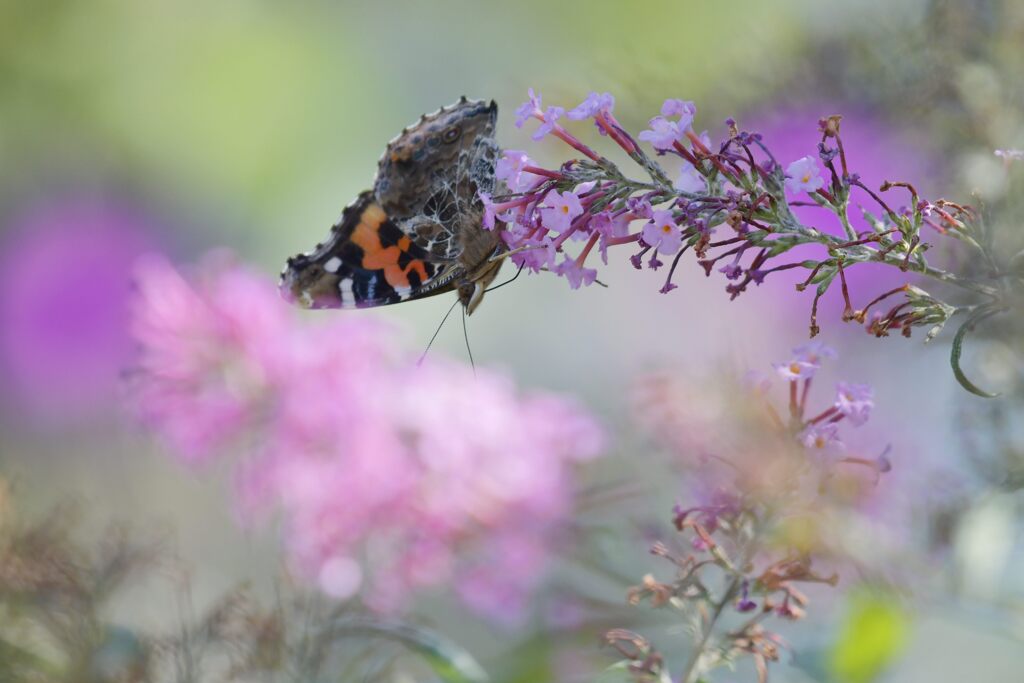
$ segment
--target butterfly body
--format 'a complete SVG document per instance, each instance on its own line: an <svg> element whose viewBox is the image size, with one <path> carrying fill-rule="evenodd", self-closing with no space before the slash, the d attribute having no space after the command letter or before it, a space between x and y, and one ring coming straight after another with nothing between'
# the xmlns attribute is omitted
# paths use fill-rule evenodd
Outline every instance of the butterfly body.
<svg viewBox="0 0 1024 683"><path fill-rule="evenodd" d="M463 100L427 116L391 141L379 163L373 189L364 191L348 206L326 240L310 252L290 258L282 275L281 288L285 297L307 308L362 308L392 304L455 290L468 313L474 310L501 267L504 244L498 231L483 229L483 206L478 193L494 191L494 168L500 151L494 138L497 104Z"/></svg>

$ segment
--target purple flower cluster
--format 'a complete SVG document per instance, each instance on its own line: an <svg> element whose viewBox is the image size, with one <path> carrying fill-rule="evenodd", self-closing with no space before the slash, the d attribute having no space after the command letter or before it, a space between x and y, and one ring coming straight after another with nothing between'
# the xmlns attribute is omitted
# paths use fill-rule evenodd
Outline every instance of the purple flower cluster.
<svg viewBox="0 0 1024 683"><path fill-rule="evenodd" d="M577 107L542 106L540 95L531 90L529 100L516 111L516 126L538 121L533 140L554 136L579 154L556 169L542 168L522 150L508 150L498 164L499 193L483 196L486 228L500 230L513 262L531 272L546 271L565 277L573 289L596 282L598 272L591 257L595 249L607 265L609 248L630 245L633 266L655 270L669 264L661 293L678 288L672 279L686 251L691 251L708 276L715 270L725 275L727 292L733 299L774 273L800 268L809 273L796 290L815 289L810 322L811 337L818 333L817 308L820 297L837 282L844 300L843 321L860 321L875 336L886 336L895 329L908 337L913 327L926 326L932 338L958 309L907 283L873 298L855 307L845 272L861 264L875 263L928 276L994 298L998 289L935 268L925 259L922 229L971 243L978 216L972 208L946 201L926 202L910 183L886 182L875 192L850 170L839 131L841 116L820 119L817 152L780 164L759 134L740 130L735 121L727 120L728 134L720 143L693 129L697 109L692 102L669 98L635 139L614 116L615 99L610 93L592 93ZM591 119L601 135L615 142L647 175L634 180L562 124ZM841 236L801 224L793 209L807 204L834 212L843 228ZM849 216L852 192L863 193L881 213L879 218L864 210L866 230L856 230ZM879 194L896 189L907 191L909 204L894 209ZM793 258L792 249L809 244L824 252L817 258ZM904 299L887 310L871 310L895 294ZM656 157L674 161L663 166L643 150L648 144Z"/></svg>
<svg viewBox="0 0 1024 683"><path fill-rule="evenodd" d="M188 279L164 260L145 260L138 268L133 330L142 352L133 392L142 418L184 463L199 464L234 453L239 514L252 521L276 511L283 517L287 547L295 568L337 599L360 593L368 606L387 613L402 609L417 590L451 584L468 606L499 621L516 622L549 562L554 541L565 531L572 504L575 463L598 456L604 436L593 419L570 400L552 395L519 393L507 377L441 359L418 367L393 342L393 331L366 318L339 316L319 325L303 323L279 297L273 283L216 255Z"/></svg>
<svg viewBox="0 0 1024 683"><path fill-rule="evenodd" d="M769 663L778 660L782 638L766 628L769 616L793 621L803 617L810 600L800 585L838 583L838 574L817 568L824 564L841 565L844 558L830 532L841 527L830 520L848 517L871 499L880 475L892 469L886 453L867 458L851 453L841 438L844 425L863 426L874 408L873 391L868 385L839 382L831 404L810 410L810 391L823 362L836 356L833 349L813 341L794 349L789 359L773 364L777 375L786 382L789 410L779 411L770 399L771 379L749 376L747 393L729 392L727 401L695 419L690 393L676 389L670 380L655 378L642 383L637 404L646 426L685 463L693 487L686 504L674 506L672 522L685 543L657 542L650 551L673 564L675 577L663 583L650 574L627 593L632 605L648 599L653 608L671 604L698 615L697 647L683 676L672 680L698 680L711 667L740 656L749 656L765 677ZM647 644L642 654L616 647L642 672L667 677L662 659ZM715 621L730 606L746 621L718 631ZM719 443L692 439L693 434L711 429ZM706 393L700 397L705 404L715 403ZM613 631L615 642L627 632ZM715 589L720 579L725 588Z"/></svg>

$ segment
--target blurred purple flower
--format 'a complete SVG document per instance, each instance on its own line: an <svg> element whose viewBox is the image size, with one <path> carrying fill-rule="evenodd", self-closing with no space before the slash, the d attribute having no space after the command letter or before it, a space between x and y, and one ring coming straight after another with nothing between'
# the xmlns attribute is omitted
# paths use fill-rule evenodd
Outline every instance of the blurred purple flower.
<svg viewBox="0 0 1024 683"><path fill-rule="evenodd" d="M122 372L131 359L133 345L128 330L128 309L133 261L152 246L153 225L142 215L123 205L91 198L68 198L39 205L15 217L7 226L0 247L0 374L8 397L20 407L48 422L85 419L113 404Z"/></svg>
<svg viewBox="0 0 1024 683"><path fill-rule="evenodd" d="M818 366L812 364L807 362L794 359L787 362L779 363L773 363L773 366L781 378L788 380L797 380L808 379L814 376Z"/></svg>
<svg viewBox="0 0 1024 683"><path fill-rule="evenodd" d="M835 406L841 414L847 417L853 425L860 426L867 421L874 405L873 398L873 389L869 385L841 382L837 386L837 395Z"/></svg>
<svg viewBox="0 0 1024 683"><path fill-rule="evenodd" d="M838 431L838 425L832 422L812 424L806 428L799 437L801 442L810 452L817 454L828 455L842 452L845 447L840 439Z"/></svg>
<svg viewBox="0 0 1024 683"><path fill-rule="evenodd" d="M823 359L833 359L837 358L837 352L832 348L819 340L812 340L795 347L792 351L795 359L801 362L806 362L818 368L820 368Z"/></svg>

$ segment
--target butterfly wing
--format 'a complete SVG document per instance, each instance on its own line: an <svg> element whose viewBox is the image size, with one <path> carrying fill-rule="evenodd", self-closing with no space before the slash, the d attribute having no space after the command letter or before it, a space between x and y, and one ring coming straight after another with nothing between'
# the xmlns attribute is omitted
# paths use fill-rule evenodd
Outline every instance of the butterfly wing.
<svg viewBox="0 0 1024 683"><path fill-rule="evenodd" d="M290 258L280 281L285 297L309 308L359 308L385 305L450 291L466 278L475 279L481 267L492 273L487 262L500 242L496 233L482 229L483 208L478 193L493 190L495 165L499 150L494 137L497 104L464 99L422 119L390 142L380 162L373 190L364 192L346 209L327 240L311 252Z"/></svg>
<svg viewBox="0 0 1024 683"><path fill-rule="evenodd" d="M355 202L345 209L340 220L332 229L328 239L310 252L289 258L281 279L281 289L286 298L307 308L362 308L386 305L451 290L456 263L440 263L398 226L384 211L371 191L363 191Z"/></svg>
<svg viewBox="0 0 1024 683"><path fill-rule="evenodd" d="M495 184L495 165L500 152L495 137L497 106L495 102L473 101L462 98L458 103L422 117L419 122L391 141L380 161L374 187L375 196L388 215L400 223L415 242L440 262L463 260L463 266L473 265L462 259L467 241L482 233L483 206L478 192L492 192Z"/></svg>

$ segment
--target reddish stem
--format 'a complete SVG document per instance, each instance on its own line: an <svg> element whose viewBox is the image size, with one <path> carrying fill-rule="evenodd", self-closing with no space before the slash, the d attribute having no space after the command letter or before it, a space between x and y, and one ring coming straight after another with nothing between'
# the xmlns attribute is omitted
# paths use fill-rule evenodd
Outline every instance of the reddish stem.
<svg viewBox="0 0 1024 683"><path fill-rule="evenodd" d="M597 243L601 235L597 232L594 232L576 260L576 266L582 268L586 259L596 243Z"/></svg>
<svg viewBox="0 0 1024 683"><path fill-rule="evenodd" d="M558 180L563 179L564 175L558 172L530 165L524 165L522 169L525 172Z"/></svg>

